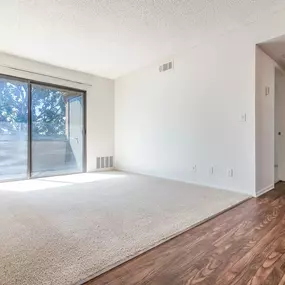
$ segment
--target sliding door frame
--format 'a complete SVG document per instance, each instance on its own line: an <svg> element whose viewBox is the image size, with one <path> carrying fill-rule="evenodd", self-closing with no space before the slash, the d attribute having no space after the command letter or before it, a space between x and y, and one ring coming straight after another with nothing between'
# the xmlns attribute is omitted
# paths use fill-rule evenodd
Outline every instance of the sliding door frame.
<svg viewBox="0 0 285 285"><path fill-rule="evenodd" d="M27 160L27 174L26 179L12 179L0 180L0 183L4 182L13 181L18 181L31 179L35 179L43 177L50 177L49 175L45 176L37 177L32 177L32 117L32 86L33 84L47 87L56 88L60 90L78 92L82 93L82 100L83 122L82 137L83 141L82 158L82 171L78 172L63 174L56 174L51 176L60 176L76 174L81 173L86 173L87 169L87 109L87 91L85 90L75 88L67 86L55 84L34 80L29 79L0 73L0 78L8 79L21 82L28 84L28 137Z"/></svg>

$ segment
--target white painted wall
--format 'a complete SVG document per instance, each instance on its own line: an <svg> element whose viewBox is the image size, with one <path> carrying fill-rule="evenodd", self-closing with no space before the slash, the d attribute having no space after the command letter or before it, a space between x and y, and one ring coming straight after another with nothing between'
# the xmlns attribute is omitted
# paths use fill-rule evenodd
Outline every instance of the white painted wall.
<svg viewBox="0 0 285 285"><path fill-rule="evenodd" d="M274 126L275 118L274 111L275 89L275 73L276 63L259 48L257 46L256 51L256 190L257 196L274 188L275 176L274 168L275 160L275 130ZM269 88L269 94L266 96L266 88Z"/></svg>
<svg viewBox="0 0 285 285"><path fill-rule="evenodd" d="M285 79L284 75L280 70L276 69L275 76L275 164L278 165L276 176L277 176L275 180L278 181L280 180L285 181ZM278 135L278 132L281 132L281 135Z"/></svg>
<svg viewBox="0 0 285 285"><path fill-rule="evenodd" d="M172 57L176 63L174 72L158 73L158 63L132 73L116 80L115 89L115 145L116 167L124 170L217 187L255 195L260 186L265 185L267 181L258 182L260 169L256 173L255 112L255 45L260 42L285 34L285 10L259 19L255 22L230 32L218 38L209 39L206 43ZM230 178L227 174L227 169L234 169L234 177ZM241 115L247 113L247 122L241 122ZM209 174L210 166L214 166L214 175ZM192 165L197 165L197 172L192 171Z"/></svg>
<svg viewBox="0 0 285 285"><path fill-rule="evenodd" d="M210 46L198 47L192 50L187 55L175 56L174 71L159 73L157 64L119 79L116 83L115 107L116 112L115 119L116 128L115 143L116 167L120 169L162 177L248 193L252 193L254 186L254 87L252 83L254 79L254 49L249 45L239 46L239 57L237 61L232 62L232 51L238 43L233 37L228 43L216 43L215 49ZM248 123L241 122L242 113L247 113ZM227 177L228 169L234 169L234 177ZM214 175L210 175L210 167L214 167ZM197 165L197 172L192 171L193 165Z"/></svg>
<svg viewBox="0 0 285 285"><path fill-rule="evenodd" d="M1 53L0 54L0 65L4 65L16 68L23 69L51 76L63 78L63 79L56 79L45 76L32 74L21 71L13 70L0 66L0 74L5 74L55 84L81 89L87 91L87 171L96 171L96 156L111 156L114 152L114 84L113 80L106 79L99 77L83 73L61 68L24 59ZM88 85L73 83L67 80L69 80L86 83Z"/></svg>

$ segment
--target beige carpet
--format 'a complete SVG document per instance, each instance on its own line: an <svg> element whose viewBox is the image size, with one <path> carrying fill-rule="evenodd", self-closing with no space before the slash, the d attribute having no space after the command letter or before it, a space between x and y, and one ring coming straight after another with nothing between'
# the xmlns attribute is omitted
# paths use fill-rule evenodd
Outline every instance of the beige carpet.
<svg viewBox="0 0 285 285"><path fill-rule="evenodd" d="M110 172L101 174L93 173L0 184L0 285L68 285L79 284L142 252L183 231L207 218L220 212L248 198L244 195L155 178L118 172Z"/></svg>

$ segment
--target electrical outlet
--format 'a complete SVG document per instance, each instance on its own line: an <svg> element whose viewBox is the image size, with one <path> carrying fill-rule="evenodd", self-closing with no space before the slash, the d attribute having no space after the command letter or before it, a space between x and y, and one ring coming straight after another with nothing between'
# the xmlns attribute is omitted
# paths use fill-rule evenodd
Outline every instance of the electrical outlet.
<svg viewBox="0 0 285 285"><path fill-rule="evenodd" d="M214 167L210 167L209 171L210 175L214 175Z"/></svg>
<svg viewBox="0 0 285 285"><path fill-rule="evenodd" d="M197 172L197 166L195 164L192 168L193 173L194 172Z"/></svg>
<svg viewBox="0 0 285 285"><path fill-rule="evenodd" d="M233 169L228 169L228 177L233 177L234 176L234 172Z"/></svg>

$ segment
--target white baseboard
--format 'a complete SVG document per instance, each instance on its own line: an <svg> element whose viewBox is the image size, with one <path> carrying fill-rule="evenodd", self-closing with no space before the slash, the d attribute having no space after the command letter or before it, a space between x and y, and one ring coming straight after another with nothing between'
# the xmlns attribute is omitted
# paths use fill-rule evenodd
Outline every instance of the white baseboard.
<svg viewBox="0 0 285 285"><path fill-rule="evenodd" d="M274 183L273 185L271 185L262 189L258 191L257 192L256 198L257 197L259 197L264 194L274 189L275 187Z"/></svg>
<svg viewBox="0 0 285 285"><path fill-rule="evenodd" d="M221 187L218 185L211 184L205 183L198 183L195 181L180 179L171 178L164 176L157 175L153 175L143 172L130 171L130 170L123 168L116 168L115 166L115 170L133 174L137 174L141 175L146 176L163 179L167 180L180 182L188 184L197 185L197 186L206 187L218 190L222 190L232 192L248 195L251 197L255 197L254 194L255 193L248 193L241 190L234 189Z"/></svg>

